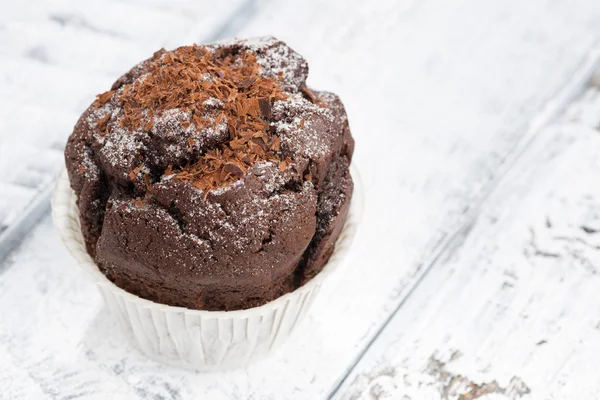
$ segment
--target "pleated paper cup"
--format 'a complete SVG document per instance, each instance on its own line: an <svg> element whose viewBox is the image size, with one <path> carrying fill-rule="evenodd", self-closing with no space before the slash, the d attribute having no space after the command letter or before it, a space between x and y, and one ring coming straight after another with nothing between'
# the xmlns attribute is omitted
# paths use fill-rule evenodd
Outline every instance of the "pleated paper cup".
<svg viewBox="0 0 600 400"><path fill-rule="evenodd" d="M268 354L289 337L306 315L322 285L341 264L351 245L362 211L362 191L357 171L353 167L352 171L355 187L348 217L331 258L321 272L303 286L259 307L233 311L205 311L165 305L138 297L116 286L103 275L86 250L85 243L81 232L79 214L76 204L76 195L70 186L66 170L59 176L52 202L52 212L54 221L66 246L82 268L86 270L96 283L113 316L118 319L123 329L135 345L151 358L171 365L198 370L216 370L240 367Z"/></svg>

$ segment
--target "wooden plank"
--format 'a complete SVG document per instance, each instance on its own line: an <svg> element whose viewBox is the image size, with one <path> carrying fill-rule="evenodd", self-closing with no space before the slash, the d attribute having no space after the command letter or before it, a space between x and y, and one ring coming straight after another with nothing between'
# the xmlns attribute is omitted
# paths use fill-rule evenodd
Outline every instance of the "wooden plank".
<svg viewBox="0 0 600 400"><path fill-rule="evenodd" d="M37 221L48 211L51 183L57 170L62 164L64 143L79 115L89 104L97 93L104 91L123 72L161 47L174 47L183 43L203 40L239 27L239 11L249 15L254 1L242 0L215 4L207 1L194 3L158 1L148 4L108 1L91 3L76 1L49 2L37 0L28 0L27 4L4 1L0 6L0 52L4 61L0 65L0 79L2 83L0 99L0 170L5 171L0 177L0 263Z"/></svg>
<svg viewBox="0 0 600 400"><path fill-rule="evenodd" d="M394 317L349 377L336 399L429 399L482 398L485 393L494 393L497 399L533 398L538 399L600 399L597 372L600 368L600 299L597 294L600 286L600 187L596 184L600 171L600 136L597 128L600 121L600 91L591 88L561 119L544 129L506 176L477 216L477 220L460 244L444 255Z"/></svg>
<svg viewBox="0 0 600 400"><path fill-rule="evenodd" d="M11 358L9 376L18 376L25 369L40 388L49 388L65 396L78 392L81 381L94 393L81 396L92 398L261 398L323 398L330 394L433 261L464 226L470 210L478 207L498 182L516 151L521 151L569 96L556 94L567 84L567 95L579 87L579 77L586 74L595 59L587 57L599 37L595 28L600 22L600 5L590 0L567 5L541 0L529 1L525 7L518 1L401 2L379 1L376 8L365 2L348 3L341 9L320 1L303 2L302 8L286 2L271 3L239 32L243 36L275 32L307 57L311 65L311 85L338 92L346 103L357 142L356 161L366 184L366 211L357 242L346 266L328 286L298 334L274 357L240 371L203 375L173 369L150 362L123 343L123 337L101 307L98 296L66 255L47 219L11 258L12 267L0 275L0 341ZM60 377L65 373L78 378L69 381Z"/></svg>

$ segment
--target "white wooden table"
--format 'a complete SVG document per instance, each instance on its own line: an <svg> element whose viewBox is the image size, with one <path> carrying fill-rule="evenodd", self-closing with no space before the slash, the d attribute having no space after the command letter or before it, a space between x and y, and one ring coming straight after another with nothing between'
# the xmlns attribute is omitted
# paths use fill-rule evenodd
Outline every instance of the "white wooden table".
<svg viewBox="0 0 600 400"><path fill-rule="evenodd" d="M597 0L552 1L548 0L428 0L342 1L308 0L296 3L261 0L206 1L140 0L42 0L0 1L0 399L169 399L600 399L600 89L600 4ZM62 163L62 148L80 112L125 69L160 48L235 36L275 34L308 58L311 86L337 92L345 102L357 144L355 160L366 188L366 209L354 248L336 282L332 281L299 331L275 356L243 370L206 374L173 369L150 361L129 346L103 306L99 295L64 249L49 218L49 195L53 177Z"/></svg>

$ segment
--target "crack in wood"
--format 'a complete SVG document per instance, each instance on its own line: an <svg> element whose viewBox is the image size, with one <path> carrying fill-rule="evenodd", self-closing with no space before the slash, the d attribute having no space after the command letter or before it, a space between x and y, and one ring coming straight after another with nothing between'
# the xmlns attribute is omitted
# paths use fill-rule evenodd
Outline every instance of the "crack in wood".
<svg viewBox="0 0 600 400"><path fill-rule="evenodd" d="M0 231L0 274L9 268L10 263L6 262L10 253L19 246L26 234L34 228L42 218L50 213L50 199L53 186L53 179L30 204L25 209L17 220L12 222L9 226Z"/></svg>
<svg viewBox="0 0 600 400"><path fill-rule="evenodd" d="M536 256L551 258L559 258L561 254L553 252L540 249L536 241L536 235L534 229L530 227L529 230L530 234L530 238L529 245L533 251L533 255ZM527 252L524 254L527 255Z"/></svg>
<svg viewBox="0 0 600 400"><path fill-rule="evenodd" d="M583 226L579 226L581 227L579 228L587 234L594 234L600 232L600 229L593 228L585 225L581 225Z"/></svg>

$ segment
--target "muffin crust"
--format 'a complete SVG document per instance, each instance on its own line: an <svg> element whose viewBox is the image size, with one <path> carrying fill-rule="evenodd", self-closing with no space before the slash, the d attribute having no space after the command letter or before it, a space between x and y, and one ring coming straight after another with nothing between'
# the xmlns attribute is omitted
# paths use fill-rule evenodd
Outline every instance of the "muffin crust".
<svg viewBox="0 0 600 400"><path fill-rule="evenodd" d="M354 146L343 104L335 94L307 89L308 64L301 56L274 37L261 38L182 47L169 52L161 50L123 75L83 113L68 141L65 156L71 185L77 195L83 233L88 251L103 273L115 284L133 294L164 304L207 310L235 310L261 305L297 288L316 275L328 260L347 217L353 186L349 168Z"/></svg>

